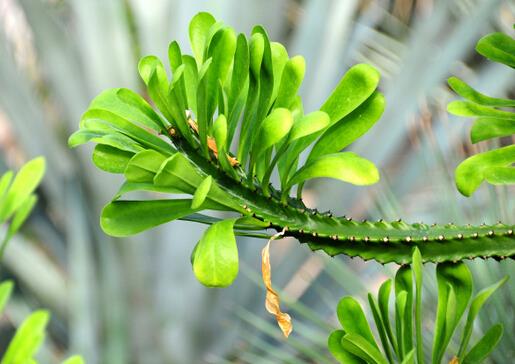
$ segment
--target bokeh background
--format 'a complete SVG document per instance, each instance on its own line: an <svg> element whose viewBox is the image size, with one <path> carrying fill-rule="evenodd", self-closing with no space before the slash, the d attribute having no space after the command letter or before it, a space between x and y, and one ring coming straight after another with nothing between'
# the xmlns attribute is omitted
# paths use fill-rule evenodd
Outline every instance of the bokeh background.
<svg viewBox="0 0 515 364"><path fill-rule="evenodd" d="M0 352L24 316L35 307L48 307L53 313L49 335L39 356L42 363L56 363L68 353L82 353L88 363L122 364L199 363L334 363L326 348L326 337L337 324L335 308L340 296L353 294L365 304L367 291L376 292L380 283L395 272L395 266L316 254L294 241L285 240L272 244L273 282L281 292L285 308L294 318L294 334L286 341L264 308L264 290L260 277L260 251L265 241L239 237L241 269L234 286L226 289L207 289L195 281L188 258L204 227L177 221L129 239L111 239L99 229L99 211L122 183L119 177L97 171L90 162L91 146L69 150L66 138L76 129L82 112L95 95L109 87L126 87L144 92L135 67L141 55L155 54L165 58L168 43L176 38L184 50L189 50L187 34L189 19L199 11L208 11L247 35L254 24L264 24L273 40L285 43L290 55L301 54L307 59L307 74L301 91L307 112L318 108L344 73L353 63L366 62L376 66L382 73L381 89L387 98L387 108L380 122L351 148L373 161L383 170L380 184L365 189L323 179L307 185L305 194L309 204L361 219L404 219L408 221L492 223L501 220L515 225L515 189L484 186L471 198L460 197L453 184L453 170L466 155L488 148L488 143L471 146L468 136L470 122L447 115L445 106L454 96L444 82L451 75L459 76L483 92L500 97L514 95L514 70L486 61L473 51L478 38L496 29L514 35L515 2L496 0L216 0L0 0L0 170L15 168L36 155L45 155L49 168L39 192L40 202L22 232L10 244L1 267L1 279L14 278L18 288L0 323ZM496 321L505 323L505 336L491 363L513 363L515 338L515 262L476 261L468 263L475 275L476 291L510 273L513 279L486 306L474 336ZM435 307L434 266L426 265L424 302L426 343L429 349Z"/></svg>

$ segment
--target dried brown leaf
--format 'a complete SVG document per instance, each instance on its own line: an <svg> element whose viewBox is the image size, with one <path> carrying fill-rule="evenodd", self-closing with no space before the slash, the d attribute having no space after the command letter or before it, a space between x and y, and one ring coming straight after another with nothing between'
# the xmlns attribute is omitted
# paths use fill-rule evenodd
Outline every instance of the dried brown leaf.
<svg viewBox="0 0 515 364"><path fill-rule="evenodd" d="M289 336L292 331L292 326L291 317L286 313L281 312L280 307L280 299L278 293L272 288L271 279L271 273L270 254L269 250L271 241L284 234L284 231L274 235L266 244L262 251L262 274L264 283L267 291L266 294L265 306L268 312L275 316L278 324L286 338Z"/></svg>
<svg viewBox="0 0 515 364"><path fill-rule="evenodd" d="M455 357L448 363L451 364L459 364L458 358L456 357Z"/></svg>

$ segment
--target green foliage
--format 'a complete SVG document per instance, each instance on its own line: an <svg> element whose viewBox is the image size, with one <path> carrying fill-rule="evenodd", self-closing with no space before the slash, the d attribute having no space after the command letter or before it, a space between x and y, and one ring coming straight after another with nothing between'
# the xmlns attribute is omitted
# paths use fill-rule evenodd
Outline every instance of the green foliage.
<svg viewBox="0 0 515 364"><path fill-rule="evenodd" d="M131 235L176 219L213 223L217 221L199 213L204 210L217 210L235 213L240 217L253 217L247 224L235 224L233 229L207 229L201 243L216 248L209 253L194 253L194 270L202 282L212 286L224 286L235 277L221 279L215 270L225 265L221 257L228 256L235 262L236 248L212 243L226 239L231 242L237 234L272 227L309 244L313 250L322 249L331 255L346 254L384 262L408 263L413 245L418 246L425 261L449 261L481 256L505 258L515 254L513 228L502 224L481 227L429 226L422 224L353 222L343 217L337 218L306 208L301 199L303 184L313 179L327 177L358 185L369 185L379 181L379 172L373 163L352 152L342 151L370 129L380 117L384 109L384 97L378 92L379 72L371 66L362 63L349 69L320 109L305 114L298 91L305 72L304 58L298 56L290 57L283 46L270 40L264 28L256 25L248 38L205 13L199 13L191 20L189 32L194 57L183 55L177 42L170 43L168 52L172 78L168 79L163 63L156 56L146 56L139 63L139 73L157 110L141 98L124 89L106 90L94 99L82 117L79 130L69 138L71 147L90 141L98 143L93 160L100 169L124 175L126 181L115 198L102 211L101 225L106 233L116 236ZM190 194L192 199L159 199L147 201L118 200L126 193L138 190L159 192L165 194ZM304 166L299 163L300 153L312 147ZM271 177L275 172L280 177L278 186L270 185ZM232 140L239 129L239 142ZM290 197L296 188L297 199ZM409 305L413 297L406 296Z"/></svg>
<svg viewBox="0 0 515 364"><path fill-rule="evenodd" d="M515 107L515 100L490 97L475 90L463 81L455 77L451 77L448 81L449 85L457 94L463 97L466 101L453 101L448 106L448 111L455 115L467 117L477 117L473 124L471 131L471 142L475 143L499 137L507 137L515 134L515 111L505 109ZM456 184L460 192L466 196L471 196L483 181L496 185L515 184L515 145L508 145L492 151L483 152L468 158L457 167L455 172ZM476 47L477 52L493 61L505 64L510 67L515 67L515 40L506 34L500 33L492 33L479 40Z"/></svg>
<svg viewBox="0 0 515 364"><path fill-rule="evenodd" d="M381 340L382 352L376 342L361 306L354 297L343 297L337 305L337 315L343 329L333 331L328 338L328 348L335 358L341 363L424 363L425 359L422 335L423 318L422 313L422 257L419 250L415 248L411 266L404 266L399 269L395 277L395 328L391 327L388 305L391 289L391 280L385 281L379 290L377 300L370 292L368 297L375 324ZM480 363L495 349L502 335L502 324L493 325L473 347L469 349L469 343L472 332L473 323L480 309L493 292L506 282L508 277L481 291L471 301L472 291L472 278L469 270L463 262L455 263L446 262L437 265L436 273L438 284L438 305L435 324L431 363L440 364L447 350L449 342L454 335L462 316L468 307L468 314L458 352L454 354L459 363ZM413 280L415 284L415 298L413 301ZM413 328L413 317L416 324ZM415 330L415 340L412 338ZM394 330L398 335L393 335Z"/></svg>
<svg viewBox="0 0 515 364"><path fill-rule="evenodd" d="M10 170L1 176L0 181L0 225L9 220L10 224L0 246L0 260L2 257L5 249L9 241L19 229L31 212L37 201L37 197L33 192L39 184L44 174L45 168L45 161L41 156L30 161L23 166L13 179L13 174Z"/></svg>

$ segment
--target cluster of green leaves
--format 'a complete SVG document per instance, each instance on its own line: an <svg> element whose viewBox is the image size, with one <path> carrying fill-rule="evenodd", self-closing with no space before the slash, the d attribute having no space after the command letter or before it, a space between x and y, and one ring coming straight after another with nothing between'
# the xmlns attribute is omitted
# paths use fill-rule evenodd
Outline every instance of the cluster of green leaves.
<svg viewBox="0 0 515 364"><path fill-rule="evenodd" d="M339 362L348 364L355 363L373 363L377 364L400 363L407 364L424 363L425 359L422 329L423 324L422 303L422 259L419 250L415 248L411 266L407 265L400 267L393 282L390 278L382 284L376 298L369 292L368 299L383 350L381 351L358 301L350 296L342 298L337 307L337 316L344 330L334 330L328 338L329 350ZM468 307L468 312L458 352L454 355L454 363L461 363L465 364L480 363L488 356L500 341L503 331L502 323L492 326L476 344L469 349L469 345L473 329L473 324L481 308L492 294L505 283L508 277L482 290L471 300L473 287L471 274L464 262L454 263L447 262L436 265L436 277L438 285L438 301L431 357L431 364L441 363L448 346L463 315ZM395 320L390 319L389 303L393 284L394 288L395 306ZM390 321L394 322L393 329Z"/></svg>
<svg viewBox="0 0 515 364"><path fill-rule="evenodd" d="M113 89L103 92L93 100L80 122L80 129L69 138L72 147L91 141L98 143L93 153L93 161L97 167L108 172L123 174L126 181L115 198L136 190L193 195L191 199L165 199L142 201L117 200L108 204L102 212L101 225L106 233L116 236L131 235L175 219L185 219L211 224L192 254L193 270L200 281L207 286L228 286L238 272L238 257L234 230L261 229L269 225L257 219L245 218L219 221L197 213L202 210L234 211L249 216L246 207L234 193L220 185L222 177L257 194L287 203L294 185L300 197L304 182L312 178L331 177L362 186L378 182L379 172L372 163L352 152L339 152L367 131L378 120L384 109L384 97L376 90L380 75L372 66L361 64L352 67L343 77L331 95L318 111L304 114L302 102L297 93L304 76L305 62L301 56L290 57L281 43L271 42L262 26L255 26L249 38L216 20L209 13L199 13L191 20L189 32L193 56L183 54L177 42L171 42L168 51L171 81L162 62L155 56L144 57L139 64L139 73L157 110L153 109L141 96L127 89ZM280 177L280 190L270 187L270 178L275 171ZM312 145L305 165L299 166L299 155ZM212 167L216 168L218 178L212 178ZM235 137L239 130L239 142Z"/></svg>
<svg viewBox="0 0 515 364"><path fill-rule="evenodd" d="M36 364L35 355L45 339L45 330L51 315L45 310L36 310L27 317L16 331L15 335L10 342L0 362L0 364ZM12 292L14 284L10 281L5 281L0 284L0 313L2 312ZM61 364L83 364L84 362L80 356L72 356Z"/></svg>
<svg viewBox="0 0 515 364"><path fill-rule="evenodd" d="M9 222L5 235L1 241L0 252L0 260L9 241L19 229L31 212L37 201L37 196L33 193L39 184L44 174L45 168L45 160L41 156L25 164L16 175L11 171L4 173L0 178L0 225Z"/></svg>
<svg viewBox="0 0 515 364"><path fill-rule="evenodd" d="M474 122L470 133L472 143L476 143L494 138L515 135L515 99L496 98L487 96L477 91L463 81L456 77L451 77L448 81L451 88L458 94L463 97L466 101L453 101L448 106L448 111L454 115L477 118ZM459 190L464 196L471 196L484 180L494 185L515 184L515 145L512 144L493 150L477 154L463 161L457 168L455 172L456 183ZM515 39L504 33L492 33L480 39L476 47L477 52L491 60L515 69Z"/></svg>

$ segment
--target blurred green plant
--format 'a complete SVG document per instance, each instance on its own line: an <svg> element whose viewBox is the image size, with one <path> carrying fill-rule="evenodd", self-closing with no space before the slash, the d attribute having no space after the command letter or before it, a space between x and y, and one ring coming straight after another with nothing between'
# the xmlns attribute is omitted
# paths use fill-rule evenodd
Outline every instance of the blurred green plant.
<svg viewBox="0 0 515 364"><path fill-rule="evenodd" d="M455 115L469 117L477 117L472 126L470 134L472 143L476 143L494 138L511 136L515 134L515 112L505 108L515 108L515 99L496 98L484 95L456 77L452 77L447 80L451 88L459 95L463 97L466 101L454 101L448 104L448 111ZM466 196L472 195L483 181L496 185L515 184L515 145L511 144L497 149L477 154L468 158L457 167L455 173L456 184L460 192ZM505 33L492 33L480 39L476 47L477 52L490 60L504 64L509 67L515 68L515 40Z"/></svg>
<svg viewBox="0 0 515 364"><path fill-rule="evenodd" d="M0 224L10 222L3 239L0 251L0 261L8 243L29 216L37 201L37 197L34 191L38 186L45 172L45 160L42 156L25 163L15 177L12 171L5 172L0 179ZM29 364L36 363L34 356L44 341L46 327L50 318L50 313L45 310L37 310L30 314L17 329L2 358L0 364ZM12 292L14 284L11 280L0 283L0 312L1 314ZM63 364L82 364L83 360L78 356L74 356L66 360Z"/></svg>
<svg viewBox="0 0 515 364"><path fill-rule="evenodd" d="M402 266L397 272L394 281L390 279L382 283L376 298L369 292L368 299L382 347L381 351L359 302L351 296L343 297L337 305L337 315L343 329L333 331L328 338L328 349L340 363L350 364L355 363L372 363L377 364L400 363L406 364L425 363L425 358L422 328L423 324L422 303L422 258L419 250L415 248L411 265ZM467 308L468 312L465 325L462 332L460 346L450 363L463 364L481 363L495 348L503 335L503 325L499 323L492 326L473 346L469 348L474 322L481 308L492 294L508 280L507 276L498 282L482 290L471 300L473 287L471 274L467 266L462 262L445 262L436 265L436 277L438 285L438 303L434 329L432 350L430 363L435 364L441 363L448 346ZM391 320L389 303L393 284L394 288L395 306L395 318Z"/></svg>

